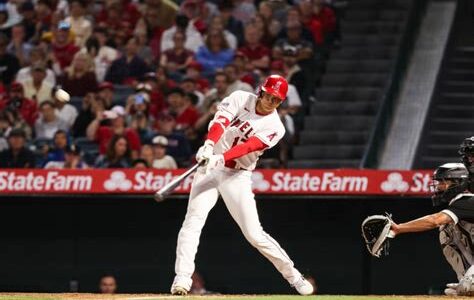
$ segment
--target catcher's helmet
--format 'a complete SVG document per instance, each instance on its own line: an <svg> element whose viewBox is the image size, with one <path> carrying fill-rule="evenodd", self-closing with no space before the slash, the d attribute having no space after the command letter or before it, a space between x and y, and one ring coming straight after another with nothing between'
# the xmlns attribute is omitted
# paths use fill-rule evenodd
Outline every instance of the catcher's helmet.
<svg viewBox="0 0 474 300"><path fill-rule="evenodd" d="M278 98L282 100L284 100L286 97L288 89L288 84L287 80L283 77L279 75L271 75L266 78L264 82L260 87L261 90Z"/></svg>
<svg viewBox="0 0 474 300"><path fill-rule="evenodd" d="M432 200L434 206L438 206L443 204L447 204L457 195L463 192L468 188L469 180L469 173L464 165L460 163L446 163L437 168L434 173L432 178L432 182L431 186L433 191ZM449 185L444 188L440 188L446 184Z"/></svg>
<svg viewBox="0 0 474 300"><path fill-rule="evenodd" d="M474 166L472 162L471 162L469 158L474 156L474 136L467 138L464 139L459 148L459 149L458 153L461 155L463 163L464 163L470 173L474 173Z"/></svg>

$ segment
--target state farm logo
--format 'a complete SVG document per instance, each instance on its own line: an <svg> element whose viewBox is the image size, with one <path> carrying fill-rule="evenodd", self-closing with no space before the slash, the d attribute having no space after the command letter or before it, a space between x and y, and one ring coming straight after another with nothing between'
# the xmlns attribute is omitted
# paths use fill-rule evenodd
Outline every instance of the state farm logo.
<svg viewBox="0 0 474 300"><path fill-rule="evenodd" d="M385 192L404 192L408 191L409 187L409 183L403 180L403 176L399 173L395 172L389 174L386 181L382 182L381 186L381 190Z"/></svg>
<svg viewBox="0 0 474 300"><path fill-rule="evenodd" d="M252 174L251 178L252 182L252 189L259 191L267 191L270 187L270 183L266 180L265 179L262 173L257 171L254 171Z"/></svg>
<svg viewBox="0 0 474 300"><path fill-rule="evenodd" d="M104 188L109 191L116 191L114 190L126 191L130 190L132 187L132 181L128 180L125 173L121 171L115 171L113 172L112 172L109 179L104 182Z"/></svg>

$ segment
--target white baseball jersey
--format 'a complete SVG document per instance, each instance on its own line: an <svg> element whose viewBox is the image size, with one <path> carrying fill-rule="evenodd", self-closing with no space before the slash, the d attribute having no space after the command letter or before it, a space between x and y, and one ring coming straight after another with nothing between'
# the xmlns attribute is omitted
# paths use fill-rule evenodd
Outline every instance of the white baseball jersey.
<svg viewBox="0 0 474 300"><path fill-rule="evenodd" d="M225 117L230 123L223 133L220 139L214 147L215 154L222 154L233 147L246 141L249 137L254 136L258 137L262 142L268 146L268 149L276 145L285 133L285 129L276 110L267 115L260 115L256 113L257 96L251 93L242 91L237 91L224 98L218 106L218 110L213 120L209 125L209 129L215 122L223 122ZM260 155L262 155L263 151L254 151L239 158L235 159L238 167L248 170L253 170Z"/></svg>

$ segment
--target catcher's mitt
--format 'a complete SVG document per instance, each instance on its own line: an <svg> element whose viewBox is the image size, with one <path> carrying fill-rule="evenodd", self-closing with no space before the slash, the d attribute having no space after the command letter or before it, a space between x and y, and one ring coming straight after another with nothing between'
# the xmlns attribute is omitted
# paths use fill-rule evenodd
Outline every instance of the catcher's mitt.
<svg viewBox="0 0 474 300"><path fill-rule="evenodd" d="M393 232L390 231L392 220L391 215L387 214L386 216L382 215L373 215L368 217L363 221L361 226L362 234L364 238L367 248L371 255L378 257L382 255L388 255L389 243L388 238L393 238L394 236Z"/></svg>

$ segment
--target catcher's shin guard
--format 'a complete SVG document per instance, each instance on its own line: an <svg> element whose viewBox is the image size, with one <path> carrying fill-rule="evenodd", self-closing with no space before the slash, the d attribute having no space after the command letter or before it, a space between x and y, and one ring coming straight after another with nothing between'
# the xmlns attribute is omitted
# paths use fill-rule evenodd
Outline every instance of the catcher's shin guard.
<svg viewBox="0 0 474 300"><path fill-rule="evenodd" d="M443 253L446 259L456 273L458 280L462 279L464 275L466 270L464 261L462 253L452 242L452 236L451 232L447 226L440 231L439 237Z"/></svg>

